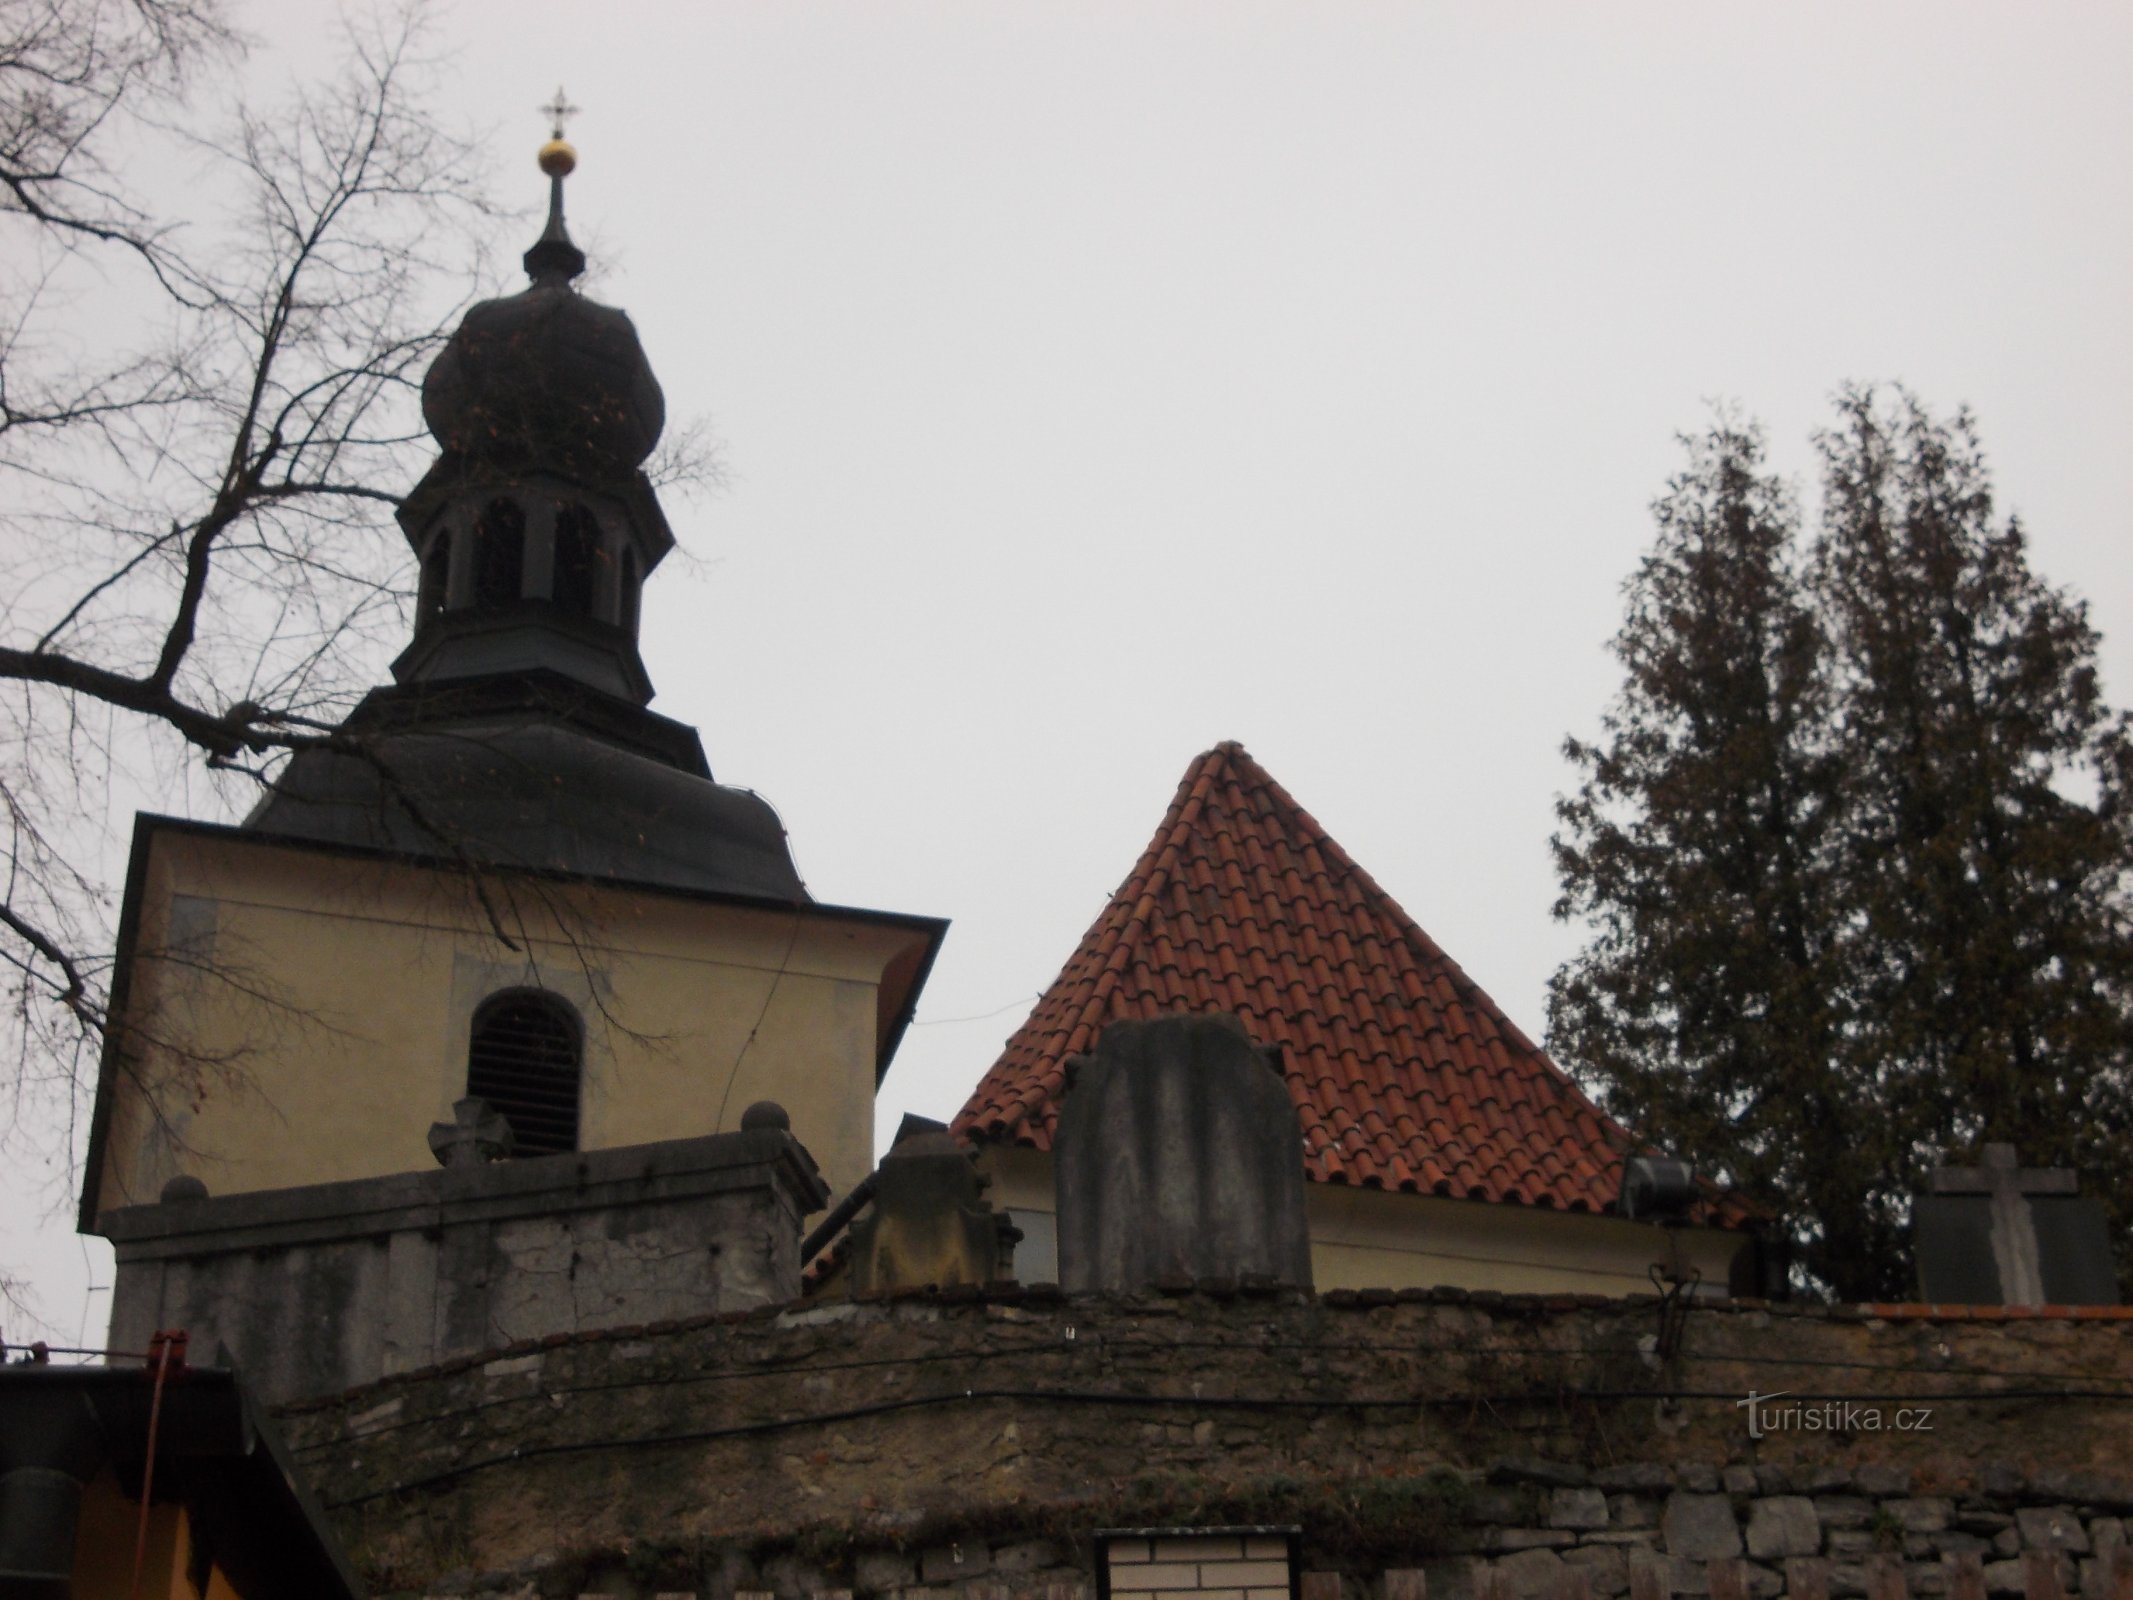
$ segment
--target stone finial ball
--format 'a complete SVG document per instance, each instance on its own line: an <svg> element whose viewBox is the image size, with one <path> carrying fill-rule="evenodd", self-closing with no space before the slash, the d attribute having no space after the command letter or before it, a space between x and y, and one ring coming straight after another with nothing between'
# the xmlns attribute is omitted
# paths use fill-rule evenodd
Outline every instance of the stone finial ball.
<svg viewBox="0 0 2133 1600"><path fill-rule="evenodd" d="M790 1131L790 1118L785 1109L775 1101L764 1100L750 1105L742 1114L740 1126L743 1131L756 1131L768 1129Z"/></svg>
<svg viewBox="0 0 2133 1600"><path fill-rule="evenodd" d="M537 156L538 165L543 173L552 177L566 177L574 171L577 161L577 154L573 146L563 139L555 138L542 145Z"/></svg>
<svg viewBox="0 0 2133 1600"><path fill-rule="evenodd" d="M209 1191L203 1180L196 1176L181 1174L171 1178L161 1187L160 1196L161 1203L174 1203L203 1200L209 1198Z"/></svg>

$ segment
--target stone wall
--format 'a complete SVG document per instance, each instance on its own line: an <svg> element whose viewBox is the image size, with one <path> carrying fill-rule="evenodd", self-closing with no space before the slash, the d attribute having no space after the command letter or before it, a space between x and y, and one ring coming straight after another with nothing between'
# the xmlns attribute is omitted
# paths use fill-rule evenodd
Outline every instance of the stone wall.
<svg viewBox="0 0 2133 1600"><path fill-rule="evenodd" d="M802 1215L820 1207L824 1193L810 1157L788 1132L766 1128L634 1147L447 1168L380 1178L122 1208L100 1219L118 1254L110 1341L117 1350L144 1350L156 1329L185 1328L196 1359L214 1361L220 1348L270 1402L332 1392L462 1354L538 1337L660 1317L737 1310L789 1301L799 1293Z"/></svg>
<svg viewBox="0 0 2133 1600"><path fill-rule="evenodd" d="M846 1302L553 1341L398 1379L283 1413L294 1451L378 1592L649 1596L896 1596L906 1600L1087 1600L1095 1594L1091 1536L1101 1529L1298 1525L1305 1600L1451 1600L1875 1595L2031 1592L2044 1581L2105 1595L2133 1508L2133 1352L2122 1313L1986 1318L1913 1307L1806 1313L1742 1302L1719 1306L1429 1293L1308 1297L1214 1285L1170 1295L1069 1297L1036 1289ZM1742 1398L1766 1396L1751 1434Z"/></svg>

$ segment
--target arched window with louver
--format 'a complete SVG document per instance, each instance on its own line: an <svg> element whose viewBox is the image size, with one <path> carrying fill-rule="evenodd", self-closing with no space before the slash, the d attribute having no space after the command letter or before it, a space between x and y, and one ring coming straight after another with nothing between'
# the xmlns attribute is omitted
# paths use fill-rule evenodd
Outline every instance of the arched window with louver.
<svg viewBox="0 0 2133 1600"><path fill-rule="evenodd" d="M558 507L554 521L554 549L551 596L557 608L569 616L589 618L593 615L597 566L600 554L600 527L592 512L581 504L571 503Z"/></svg>
<svg viewBox="0 0 2133 1600"><path fill-rule="evenodd" d="M516 1156L540 1155L576 1150L578 1138L583 1029L575 1010L557 996L540 990L512 990L490 997L474 1014L470 1036L467 1094L481 1098L511 1124Z"/></svg>
<svg viewBox="0 0 2133 1600"><path fill-rule="evenodd" d="M520 505L506 497L491 500L481 513L476 530L473 592L474 605L485 609L515 604L521 597L525 552L525 515Z"/></svg>

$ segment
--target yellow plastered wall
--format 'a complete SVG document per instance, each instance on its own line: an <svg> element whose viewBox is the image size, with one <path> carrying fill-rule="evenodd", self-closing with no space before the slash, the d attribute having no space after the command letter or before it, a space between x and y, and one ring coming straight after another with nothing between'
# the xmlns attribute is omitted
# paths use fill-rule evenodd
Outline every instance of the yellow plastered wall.
<svg viewBox="0 0 2133 1600"><path fill-rule="evenodd" d="M72 1600L242 1600L219 1566L209 1564L204 1590L192 1582L193 1551L190 1522L184 1507L166 1502L149 1507L145 1545L140 1538L142 1529L141 1504L125 1495L109 1467L84 1487L76 1538ZM141 1576L137 1597L133 1583L136 1550L141 1550Z"/></svg>
<svg viewBox="0 0 2133 1600"><path fill-rule="evenodd" d="M1613 1296L1652 1292L1651 1267L1700 1274L1700 1283L1723 1293L1743 1235L1709 1228L1666 1228L1602 1216L1314 1183L1305 1185L1316 1289L1452 1287L1513 1293L1580 1293ZM1050 1154L1023 1147L987 1147L979 1165L996 1179L985 1198L1011 1211L1026 1235L1016 1254L1016 1276L1026 1282L1057 1279L1055 1197Z"/></svg>
<svg viewBox="0 0 2133 1600"><path fill-rule="evenodd" d="M97 1209L155 1200L171 1175L194 1174L216 1195L393 1174L433 1166L426 1133L464 1093L470 1023L481 1000L502 989L537 985L569 1000L586 1026L579 1147L593 1150L732 1130L752 1101L774 1099L839 1194L872 1169L872 1113L884 973L895 960L908 967L926 934L907 926L577 885L468 875L242 838L171 830L149 834L123 1032L123 1060L110 1103Z"/></svg>

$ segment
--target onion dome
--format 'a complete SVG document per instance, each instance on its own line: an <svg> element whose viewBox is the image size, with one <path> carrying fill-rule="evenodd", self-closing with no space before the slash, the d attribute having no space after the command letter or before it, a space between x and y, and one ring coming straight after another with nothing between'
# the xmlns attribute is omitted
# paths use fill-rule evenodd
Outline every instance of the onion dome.
<svg viewBox="0 0 2133 1600"><path fill-rule="evenodd" d="M423 384L424 418L444 449L397 511L420 569L415 636L393 665L395 684L373 690L340 726L337 745L299 751L245 822L257 833L401 855L795 903L808 901L776 812L757 794L715 783L695 730L650 711L652 688L637 649L640 585L675 542L642 467L663 428L664 402L629 317L573 290L586 261L564 228L561 185L577 158L558 130L539 156L551 186L547 229L525 256L530 288L471 309Z"/></svg>
<svg viewBox="0 0 2133 1600"><path fill-rule="evenodd" d="M518 294L473 306L424 379L422 413L432 433L447 453L504 467L539 463L564 472L602 480L628 476L649 456L664 426L664 398L627 314L584 298L571 284L585 269L585 257L570 239L563 218L562 180L576 165L572 146L556 137L540 151L540 164L551 180L547 229L523 259L532 286Z"/></svg>

